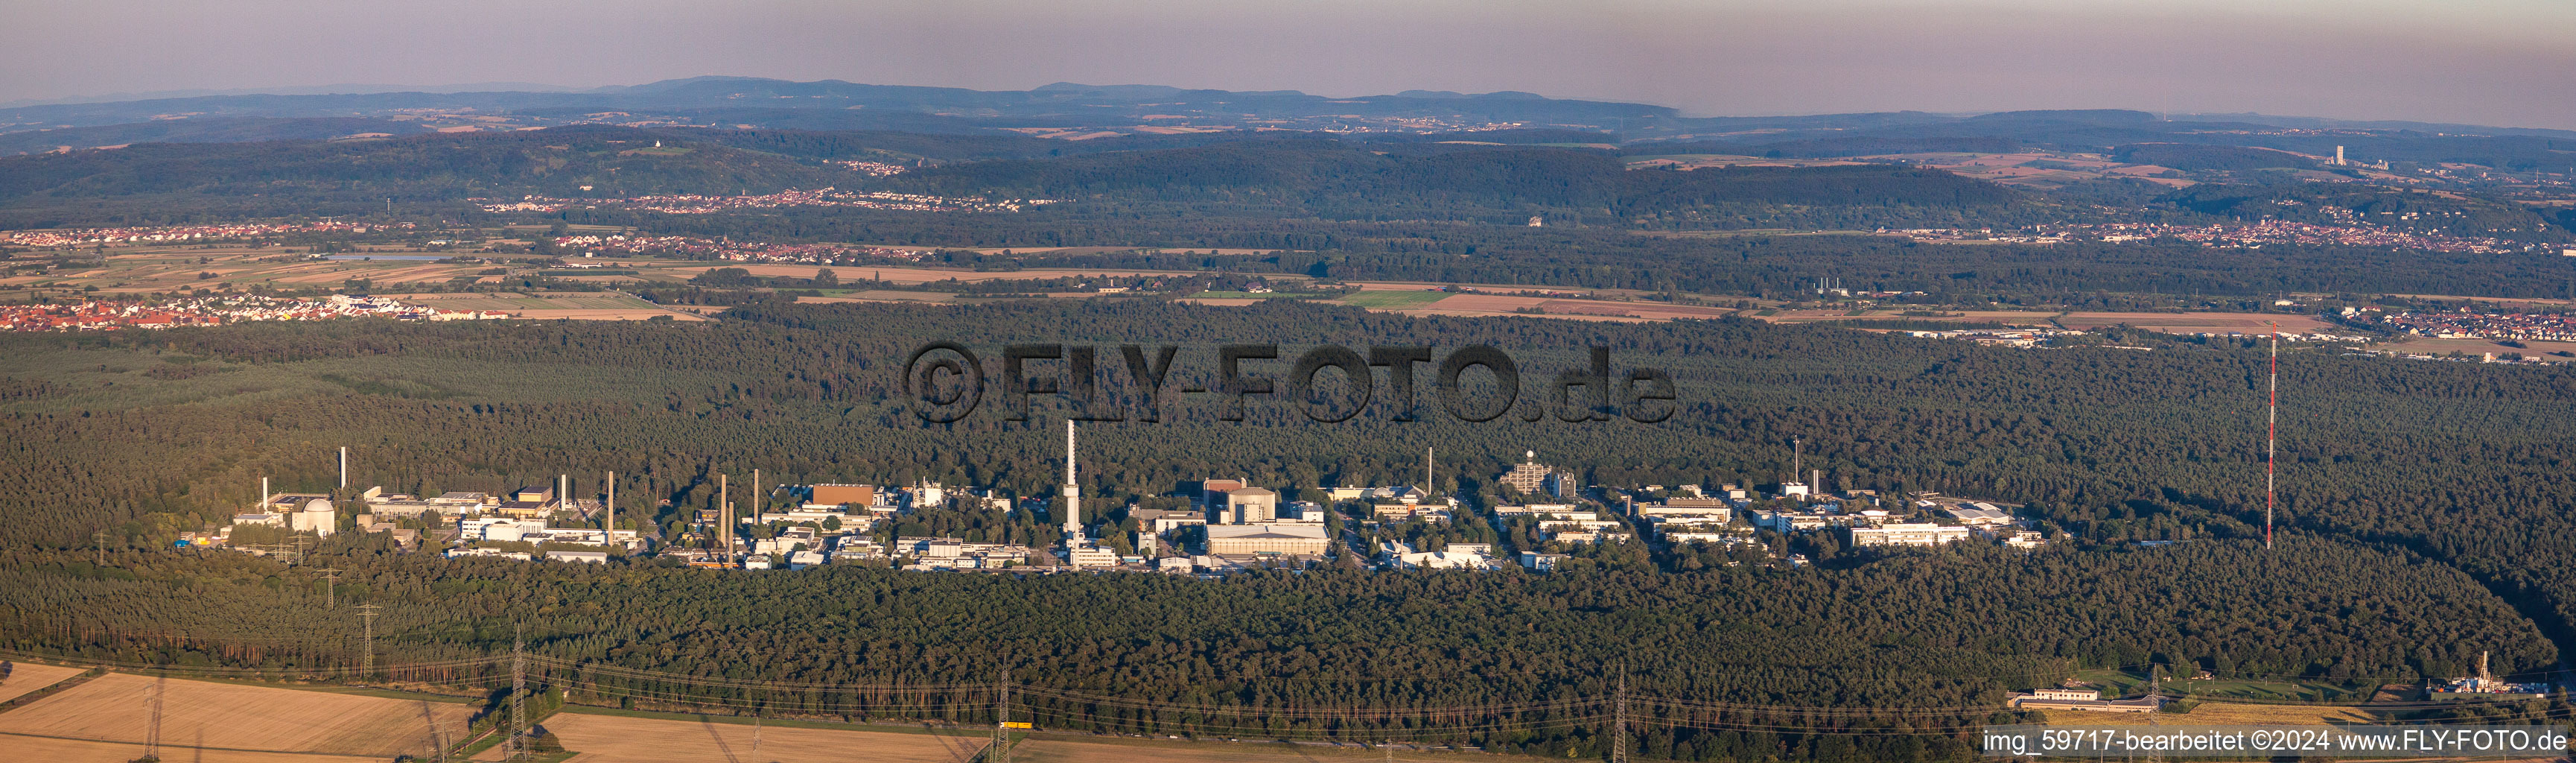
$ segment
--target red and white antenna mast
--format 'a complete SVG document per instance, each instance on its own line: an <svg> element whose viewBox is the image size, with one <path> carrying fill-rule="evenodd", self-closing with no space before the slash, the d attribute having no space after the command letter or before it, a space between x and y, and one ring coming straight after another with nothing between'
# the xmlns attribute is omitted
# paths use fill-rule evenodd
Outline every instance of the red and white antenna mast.
<svg viewBox="0 0 2576 763"><path fill-rule="evenodd" d="M2277 504L2275 483L2276 473L2277 430L2278 356L2278 332L2276 324L2271 333L2269 387L2267 409L2267 469L2266 480L2267 498L2265 536L2267 550L2272 548L2274 515Z"/></svg>

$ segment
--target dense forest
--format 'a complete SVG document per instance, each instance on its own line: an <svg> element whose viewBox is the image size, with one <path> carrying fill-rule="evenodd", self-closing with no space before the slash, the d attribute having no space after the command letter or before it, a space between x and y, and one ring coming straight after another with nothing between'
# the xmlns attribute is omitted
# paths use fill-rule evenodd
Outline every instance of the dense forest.
<svg viewBox="0 0 2576 763"><path fill-rule="evenodd" d="M622 514L662 526L712 502L715 476L761 470L774 482L939 480L1041 496L1055 479L1057 403L1040 399L1035 422L1012 423L995 411L927 426L893 394L903 357L922 341L1180 344L1176 375L1210 373L1212 343L1498 345L1537 373L1578 365L1580 347L1609 346L1619 367L1659 367L1678 380L1680 412L1666 423L1390 422L1384 410L1326 426L1258 401L1244 422L1220 421L1205 396L1174 403L1159 422L1094 423L1085 434L1086 492L1109 508L1101 522L1213 475L1290 488L1410 482L1426 444L1441 453L1441 487L1477 494L1526 448L1602 484L1777 481L1793 434L1831 487L1943 492L2027 503L2063 540L2037 555L1964 548L1928 553L1842 553L1800 570L1599 553L1561 574L1263 573L1215 582L1132 575L1019 580L859 569L740 576L642 565L586 568L389 554L380 539L344 536L320 551L348 573L337 596L387 605L388 664L458 659L505 648L510 621L550 629L535 648L563 664L652 671L598 694L705 698L725 685L664 686L672 674L808 684L978 683L1007 668L1051 726L1172 730L1277 707L1437 707L1598 697L1606 663L1625 657L1649 696L1751 706L1920 705L1965 724L2003 692L2070 671L2148 663L2353 682L2456 675L2478 651L2494 651L2500 672L2551 670L2576 626L2566 464L2576 379L2566 371L2293 354L2284 359L2282 547L2261 549L2261 356L2245 348L2011 350L1827 329L1696 321L1644 324L1408 317L1307 303L1224 308L1132 301L947 307L755 304L717 323L278 324L104 335L8 336L0 396L9 453L0 630L14 647L128 661L242 665L347 665L347 615L315 606L304 575L237 554L148 551L172 533L233 512L265 475L289 489L326 487L335 446L351 446L359 482L410 492L501 489L569 471L587 491L617 470ZM1675 716L1658 749L1708 760L1785 747L1790 758L1836 759L1803 735L1758 738ZM1521 716L1524 731L1481 740L1552 752L1598 750L1597 726L1551 725L1570 704ZM1104 712L1101 696L1219 708L1164 716ZM729 695L735 701L850 711L816 698ZM979 527L1029 538L1034 516ZM1853 719L1807 719L1791 726L1847 730Z"/></svg>

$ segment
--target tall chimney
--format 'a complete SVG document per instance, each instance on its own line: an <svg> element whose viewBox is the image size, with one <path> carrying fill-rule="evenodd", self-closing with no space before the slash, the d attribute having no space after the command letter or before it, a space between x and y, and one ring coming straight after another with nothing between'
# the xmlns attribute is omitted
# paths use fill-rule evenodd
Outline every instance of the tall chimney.
<svg viewBox="0 0 2576 763"><path fill-rule="evenodd" d="M603 537L604 545L615 547L614 535L616 531L615 522L615 504L614 500L615 474L612 470L607 476L606 500L604 504L605 514L604 524L605 530Z"/></svg>
<svg viewBox="0 0 2576 763"><path fill-rule="evenodd" d="M725 562L730 564L734 541L732 531L732 505L729 500L729 475L720 475L719 510L719 527L715 529L720 534L727 557Z"/></svg>
<svg viewBox="0 0 2576 763"><path fill-rule="evenodd" d="M339 462L340 472L339 487L344 490L348 487L348 450L347 446L340 446L339 451Z"/></svg>
<svg viewBox="0 0 2576 763"><path fill-rule="evenodd" d="M1080 497L1076 467L1076 424L1068 418L1065 469L1065 482L1061 490L1063 529L1069 548L1079 540L1081 530L1079 501Z"/></svg>
<svg viewBox="0 0 2576 763"><path fill-rule="evenodd" d="M263 476L261 479L261 496L259 500L259 504L261 511L266 511L268 505L273 494L270 490L270 478Z"/></svg>

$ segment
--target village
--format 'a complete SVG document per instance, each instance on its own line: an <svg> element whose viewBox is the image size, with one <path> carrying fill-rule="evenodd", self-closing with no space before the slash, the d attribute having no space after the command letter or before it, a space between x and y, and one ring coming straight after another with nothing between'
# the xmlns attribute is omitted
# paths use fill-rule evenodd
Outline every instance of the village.
<svg viewBox="0 0 2576 763"><path fill-rule="evenodd" d="M2075 241L2125 242L2164 239L2196 243L2205 247L2257 249L2274 244L2322 245L2396 248L2451 253L2497 253L2546 251L2546 246L2500 238L2457 236L2443 233L2405 230L2360 221L2356 216L2348 225L2325 225L2268 218L2249 224L2174 225L2151 223L2117 223L2039 226L2019 232L1984 229L1878 229L1878 234L1903 236L1917 241L1944 242L1977 241L1995 243L2057 244Z"/></svg>
<svg viewBox="0 0 2576 763"><path fill-rule="evenodd" d="M291 234L327 233L365 234L417 229L412 222L362 223L326 221L307 223L236 223L196 225L0 231L0 246L42 248L56 248L227 240L235 240Z"/></svg>
<svg viewBox="0 0 2576 763"><path fill-rule="evenodd" d="M846 191L831 187L809 190L793 189L771 194L724 196L688 194L656 195L611 199L570 199L527 195L514 202L472 198L487 212L554 212L570 208L593 207L626 208L670 214L705 214L731 210L770 209L785 207L840 207L929 212L1016 212L1028 207L1059 203L1051 199L1012 199L994 200L981 197L957 197L877 191Z"/></svg>
<svg viewBox="0 0 2576 763"><path fill-rule="evenodd" d="M246 295L171 298L157 303L95 301L71 305L0 305L0 331L44 331L169 328L263 321L303 321L370 316L416 321L479 320L513 317L505 312L477 310L448 310L405 303L385 298L341 294L320 298L282 298Z"/></svg>

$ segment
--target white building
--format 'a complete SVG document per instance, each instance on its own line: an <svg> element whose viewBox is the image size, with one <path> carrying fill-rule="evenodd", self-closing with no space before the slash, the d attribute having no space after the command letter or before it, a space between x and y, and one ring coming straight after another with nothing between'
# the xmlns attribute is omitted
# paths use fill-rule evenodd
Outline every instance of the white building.
<svg viewBox="0 0 2576 763"><path fill-rule="evenodd" d="M1288 555L1323 556L1328 543L1324 528L1318 525L1304 524L1286 525L1271 524L1267 525L1217 525L1208 527L1207 552L1211 555Z"/></svg>
<svg viewBox="0 0 2576 763"><path fill-rule="evenodd" d="M1077 567L1113 567L1119 565L1119 558L1114 550L1094 545L1087 544L1069 548L1067 554L1067 563Z"/></svg>
<svg viewBox="0 0 2576 763"><path fill-rule="evenodd" d="M1447 551L1410 553L1397 556L1394 561L1394 566L1400 569L1463 569L1483 571L1493 569L1494 559L1483 554L1451 550Z"/></svg>
<svg viewBox="0 0 2576 763"><path fill-rule="evenodd" d="M1992 504L1978 502L1955 504L1944 511L1964 524L1974 526L1987 526L2007 524L2012 521L2011 514Z"/></svg>
<svg viewBox="0 0 2576 763"><path fill-rule="evenodd" d="M327 537L336 531L336 512L331 502L327 499L318 498L306 502L303 506L289 517L291 529L298 532L313 532L320 536Z"/></svg>
<svg viewBox="0 0 2576 763"><path fill-rule="evenodd" d="M1884 546L1907 545L1928 546L1968 539L1971 531L1969 527L1940 525L1931 523L1890 523L1877 527L1853 527L1849 529L1851 543L1855 546Z"/></svg>

